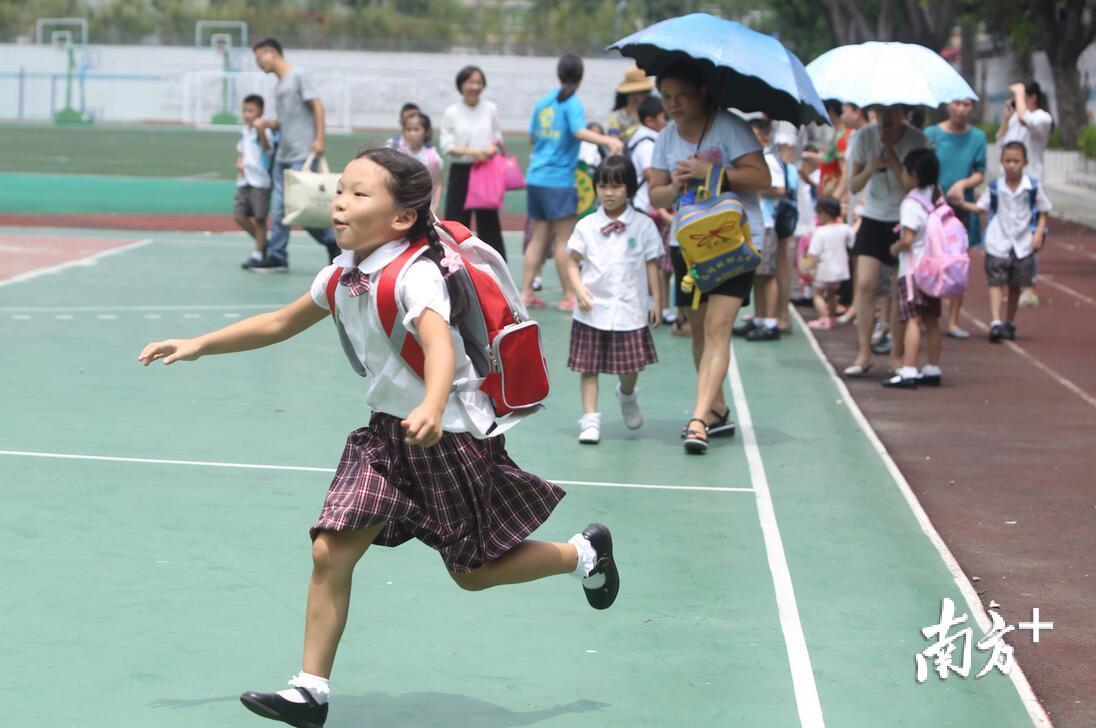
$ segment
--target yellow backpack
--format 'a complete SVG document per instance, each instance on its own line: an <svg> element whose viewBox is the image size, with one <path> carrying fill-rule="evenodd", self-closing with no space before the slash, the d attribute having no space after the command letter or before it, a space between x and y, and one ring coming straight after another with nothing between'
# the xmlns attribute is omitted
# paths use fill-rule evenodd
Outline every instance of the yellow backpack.
<svg viewBox="0 0 1096 728"><path fill-rule="evenodd" d="M709 291L730 279L757 268L761 261L760 253L753 246L745 204L739 196L731 192L721 192L725 177L722 166L709 165L705 181L696 191L694 202L684 205L675 213L676 239L688 267L688 274L681 280L681 289L693 293L692 309L698 307L701 293Z"/></svg>

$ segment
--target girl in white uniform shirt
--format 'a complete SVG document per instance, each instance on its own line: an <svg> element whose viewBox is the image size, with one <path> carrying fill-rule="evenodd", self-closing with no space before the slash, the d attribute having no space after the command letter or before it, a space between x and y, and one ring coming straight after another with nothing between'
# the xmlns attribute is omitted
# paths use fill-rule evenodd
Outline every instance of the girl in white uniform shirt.
<svg viewBox="0 0 1096 728"><path fill-rule="evenodd" d="M439 551L452 579L463 589L477 590L568 573L581 577L588 603L601 610L613 604L619 584L608 528L594 523L564 543L526 540L545 521L565 492L516 466L506 453L503 436L484 436L494 419L491 402L482 391L453 393L454 378L475 375L455 325L467 303L460 288L441 273L442 247L431 221L432 176L418 160L395 150L376 149L363 152L344 169L332 209L338 243L344 252L318 274L310 291L279 311L258 315L198 338L151 343L138 355L142 362L192 360L204 355L255 349L288 339L329 316L326 285L340 268L334 299L350 354L367 374L366 403L374 410L368 426L351 432L318 520L311 526L313 569L309 588L302 667L282 692L242 694L241 701L254 713L297 726L322 726L327 718L331 668L348 615L352 571L370 545L395 546L415 537ZM388 342L372 297L381 270L410 246L409 240L427 244L429 249L400 275L394 293L406 325L425 353L424 379L420 381Z"/></svg>
<svg viewBox="0 0 1096 728"><path fill-rule="evenodd" d="M594 183L601 208L579 221L568 243L568 275L577 295L573 319L568 367L581 374L581 395L584 415L580 421L579 442L595 445L600 439L601 414L597 410L599 373L616 375L620 378L616 391L626 427L637 430L643 423L637 400L636 384L639 372L658 361L648 323L658 326L662 316L657 261L663 252L661 235L652 219L630 205L639 185L635 168L629 158L615 154L604 161L595 172Z"/></svg>

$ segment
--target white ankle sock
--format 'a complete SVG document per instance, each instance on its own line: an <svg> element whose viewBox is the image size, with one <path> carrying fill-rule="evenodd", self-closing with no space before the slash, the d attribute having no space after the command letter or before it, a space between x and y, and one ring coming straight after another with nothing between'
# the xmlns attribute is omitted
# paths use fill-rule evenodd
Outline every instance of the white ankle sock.
<svg viewBox="0 0 1096 728"><path fill-rule="evenodd" d="M900 377L904 379L910 379L915 378L919 375L916 367L908 366L901 366L897 372Z"/></svg>
<svg viewBox="0 0 1096 728"><path fill-rule="evenodd" d="M942 370L938 366L930 364L927 364L922 367L921 374L924 376L939 376L942 374Z"/></svg>
<svg viewBox="0 0 1096 728"><path fill-rule="evenodd" d="M775 318L765 318L760 320L766 328L773 329L777 328L778 324L778 320Z"/></svg>
<svg viewBox="0 0 1096 728"><path fill-rule="evenodd" d="M638 387L637 385L633 386L633 391L627 395L623 393L620 383L618 381L616 388L616 392L618 396L622 401L629 402L635 401L637 399Z"/></svg>
<svg viewBox="0 0 1096 728"><path fill-rule="evenodd" d="M999 320L994 319L990 324L991 328L994 326L1000 326L1004 324Z"/></svg>
<svg viewBox="0 0 1096 728"><path fill-rule="evenodd" d="M584 585L594 589L601 585L592 583L596 581L604 582L604 574L599 574L592 577L587 577L596 565L597 559L597 553L585 536L580 533L571 537L567 542L575 546L578 556L576 569L571 574L583 580Z"/></svg>
<svg viewBox="0 0 1096 728"><path fill-rule="evenodd" d="M258 261L263 259L263 253L253 249L250 255L250 259L253 260Z"/></svg>
<svg viewBox="0 0 1096 728"><path fill-rule="evenodd" d="M594 412L596 413L584 413L579 421L580 430L589 427L595 427L600 428L601 420L601 413Z"/></svg>
<svg viewBox="0 0 1096 728"><path fill-rule="evenodd" d="M330 695L330 683L329 679L313 675L302 671L289 680L289 684L294 687L278 692L278 695L291 702L298 703L306 703L304 697L297 688L305 688L320 705L328 703Z"/></svg>

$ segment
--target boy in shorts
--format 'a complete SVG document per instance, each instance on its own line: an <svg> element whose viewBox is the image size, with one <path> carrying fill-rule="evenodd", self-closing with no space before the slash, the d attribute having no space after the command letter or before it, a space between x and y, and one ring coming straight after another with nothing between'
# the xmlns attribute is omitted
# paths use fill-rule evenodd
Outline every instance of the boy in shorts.
<svg viewBox="0 0 1096 728"><path fill-rule="evenodd" d="M1005 143L1001 151L1001 167L1004 175L989 182L976 204L964 201L964 209L989 217L984 239L985 251L985 267L989 288L991 323L988 339L995 344L1003 339L1014 340L1016 332L1015 319L1022 289L1031 286L1033 280L1035 255L1045 244L1047 213L1053 208L1039 182L1023 172L1028 162L1026 148L1019 140ZM1006 288L1008 296L1006 317L1002 321L1001 310Z"/></svg>
<svg viewBox="0 0 1096 728"><path fill-rule="evenodd" d="M254 248L248 259L240 265L247 269L250 263L262 260L265 253L268 217L272 184L271 169L274 152L274 141L273 132L255 123L263 117L264 101L261 96L253 94L245 97L242 103L242 115L244 123L236 150L237 185L234 202L234 217L237 224L254 239Z"/></svg>

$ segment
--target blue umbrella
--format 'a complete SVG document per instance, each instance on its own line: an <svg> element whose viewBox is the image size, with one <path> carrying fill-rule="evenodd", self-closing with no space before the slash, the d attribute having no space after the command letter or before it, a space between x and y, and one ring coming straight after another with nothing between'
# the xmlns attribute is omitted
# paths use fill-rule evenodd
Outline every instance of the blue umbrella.
<svg viewBox="0 0 1096 728"><path fill-rule="evenodd" d="M696 13L662 21L608 46L637 61L638 66L651 75L656 75L673 62L691 59L701 61L710 67L708 87L720 107L732 107L745 112L763 112L774 118L800 124L812 121L830 123L825 108L801 61L775 38L752 30L741 24L701 13Z"/></svg>
<svg viewBox="0 0 1096 728"><path fill-rule="evenodd" d="M937 53L921 45L895 42L868 42L834 48L818 57L807 66L807 71L823 98L832 98L862 106L907 104L933 107L960 99L978 99L977 94L957 71Z"/></svg>

